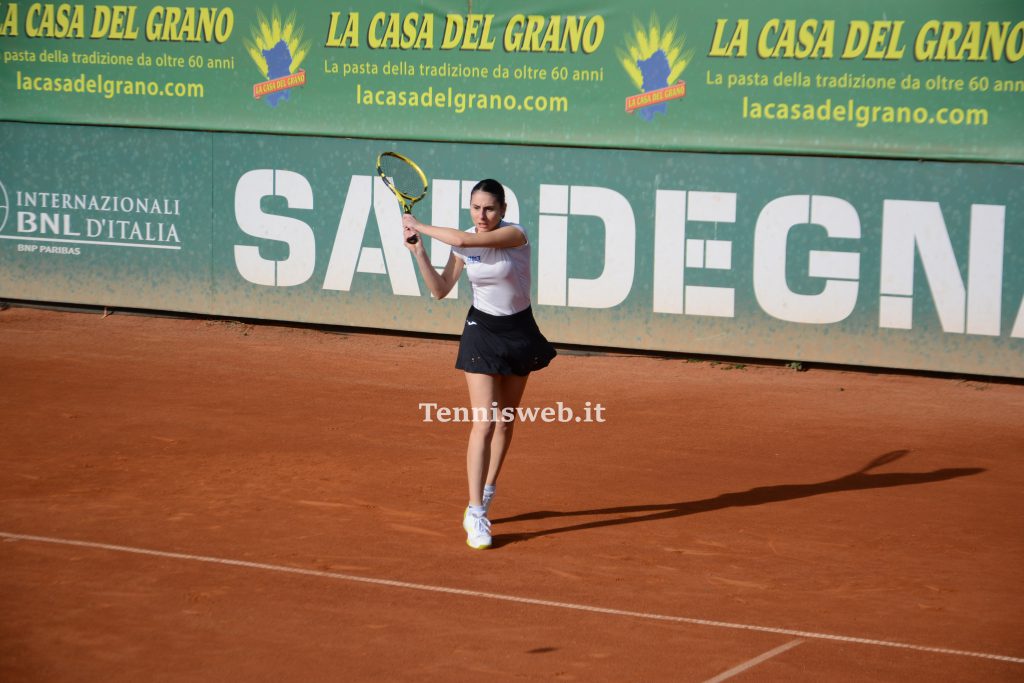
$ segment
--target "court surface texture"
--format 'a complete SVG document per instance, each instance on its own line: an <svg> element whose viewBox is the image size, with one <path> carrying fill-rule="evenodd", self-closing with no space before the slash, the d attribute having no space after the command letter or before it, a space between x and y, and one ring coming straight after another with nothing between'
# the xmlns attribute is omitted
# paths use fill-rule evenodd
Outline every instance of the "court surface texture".
<svg viewBox="0 0 1024 683"><path fill-rule="evenodd" d="M815 367L801 373L781 365L566 350L528 383L524 407L602 407L603 422L520 422L491 513L496 547L474 552L464 544L466 423L427 418L426 404L455 408L467 404L464 378L453 367L457 341L304 327L13 306L0 312L0 676L3 681L724 681L1021 681L1024 673L1024 384L980 379Z"/></svg>

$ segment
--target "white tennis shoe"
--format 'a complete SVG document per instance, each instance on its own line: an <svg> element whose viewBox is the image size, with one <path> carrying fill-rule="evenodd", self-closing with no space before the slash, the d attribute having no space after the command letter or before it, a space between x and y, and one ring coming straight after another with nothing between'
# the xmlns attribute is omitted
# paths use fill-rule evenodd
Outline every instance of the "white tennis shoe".
<svg viewBox="0 0 1024 683"><path fill-rule="evenodd" d="M467 507L464 516L463 525L464 529L467 533L467 545L474 549L485 549L490 548L492 544L491 529L491 524L486 516L473 516Z"/></svg>
<svg viewBox="0 0 1024 683"><path fill-rule="evenodd" d="M495 494L495 491L488 491L485 489L483 493L482 500L482 505L485 512L485 517L489 512L489 508L492 500Z"/></svg>

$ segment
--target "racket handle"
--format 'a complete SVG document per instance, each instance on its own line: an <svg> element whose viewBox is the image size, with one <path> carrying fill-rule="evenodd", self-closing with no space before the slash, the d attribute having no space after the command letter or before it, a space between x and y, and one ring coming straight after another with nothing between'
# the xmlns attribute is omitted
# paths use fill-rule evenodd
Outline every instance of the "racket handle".
<svg viewBox="0 0 1024 683"><path fill-rule="evenodd" d="M413 235L406 239L406 242L410 244L416 244L419 240L418 235ZM403 203L403 214L411 214L411 207Z"/></svg>

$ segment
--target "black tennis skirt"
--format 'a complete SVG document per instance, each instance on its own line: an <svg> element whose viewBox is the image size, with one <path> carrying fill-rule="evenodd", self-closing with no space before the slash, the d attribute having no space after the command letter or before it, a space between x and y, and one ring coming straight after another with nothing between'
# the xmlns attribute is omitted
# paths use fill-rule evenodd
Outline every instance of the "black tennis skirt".
<svg viewBox="0 0 1024 683"><path fill-rule="evenodd" d="M509 316L496 316L482 312L471 306L467 315L459 347L456 368L473 373L523 376L547 366L556 355L556 351L539 330L530 307Z"/></svg>

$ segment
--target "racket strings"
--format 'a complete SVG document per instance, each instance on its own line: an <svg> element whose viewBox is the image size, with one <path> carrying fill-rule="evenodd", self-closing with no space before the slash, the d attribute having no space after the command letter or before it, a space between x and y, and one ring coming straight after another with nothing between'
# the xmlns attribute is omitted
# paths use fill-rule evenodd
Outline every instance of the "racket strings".
<svg viewBox="0 0 1024 683"><path fill-rule="evenodd" d="M411 198L418 198L426 192L426 185L420 175L411 165L399 158L390 156L383 156L380 162L380 166L385 175L392 179L393 187L401 194Z"/></svg>

